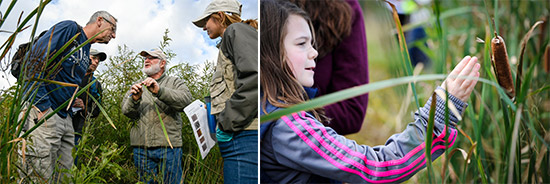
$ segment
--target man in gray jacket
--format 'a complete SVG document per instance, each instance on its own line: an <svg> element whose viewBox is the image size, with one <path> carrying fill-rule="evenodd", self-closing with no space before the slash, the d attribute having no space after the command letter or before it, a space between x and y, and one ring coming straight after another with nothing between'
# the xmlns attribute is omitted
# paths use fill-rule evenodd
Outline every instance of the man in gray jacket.
<svg viewBox="0 0 550 184"><path fill-rule="evenodd" d="M166 55L161 51L157 49L153 49L149 51L143 51L139 54L145 58L144 65L142 71L149 77L139 81L132 86L123 99L122 108L122 112L131 119L138 121L131 127L130 137L133 148L134 160L141 181L148 183L158 176L162 176L164 183L180 183L182 175L181 159L182 153L181 147L182 145L182 118L180 114L185 106L192 102L192 97L187 87L181 79L165 75L166 67ZM163 132L163 128L159 117L161 117L169 139L167 139ZM160 171L165 171L159 175L158 168L160 164ZM157 109L160 114L157 114Z"/></svg>

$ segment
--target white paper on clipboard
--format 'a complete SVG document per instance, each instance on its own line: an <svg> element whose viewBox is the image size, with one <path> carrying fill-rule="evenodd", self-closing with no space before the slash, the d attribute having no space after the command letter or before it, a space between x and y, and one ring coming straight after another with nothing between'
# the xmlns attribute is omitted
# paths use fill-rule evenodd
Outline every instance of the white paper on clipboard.
<svg viewBox="0 0 550 184"><path fill-rule="evenodd" d="M202 158L203 160L207 155L216 142L212 138L210 134L208 126L207 113L206 105L199 100L196 100L183 109L188 118L193 130Z"/></svg>

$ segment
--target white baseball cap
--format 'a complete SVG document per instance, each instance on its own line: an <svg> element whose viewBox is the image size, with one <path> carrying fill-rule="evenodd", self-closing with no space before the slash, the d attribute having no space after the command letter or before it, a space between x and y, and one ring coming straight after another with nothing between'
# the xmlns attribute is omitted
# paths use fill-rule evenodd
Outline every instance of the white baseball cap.
<svg viewBox="0 0 550 184"><path fill-rule="evenodd" d="M155 57L162 59L160 60L165 60L166 62L167 58L166 56L161 50L157 49L152 49L148 51L142 51L141 50L140 55L145 57L149 55Z"/></svg>
<svg viewBox="0 0 550 184"><path fill-rule="evenodd" d="M103 61L106 60L107 56L104 52L101 52L95 49L90 49L90 55L95 56L97 56L99 60L99 61Z"/></svg>
<svg viewBox="0 0 550 184"><path fill-rule="evenodd" d="M203 14L197 19L193 22L196 26L201 28L204 27L208 19L207 18L212 14L218 12L224 12L230 14L236 14L240 16L241 14L241 10L242 4L236 0L213 0L207 7Z"/></svg>

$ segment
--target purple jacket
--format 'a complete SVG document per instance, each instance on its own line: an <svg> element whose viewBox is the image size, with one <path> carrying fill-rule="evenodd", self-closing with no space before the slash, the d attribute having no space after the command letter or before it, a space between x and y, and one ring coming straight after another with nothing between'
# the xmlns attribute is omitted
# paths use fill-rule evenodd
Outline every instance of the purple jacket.
<svg viewBox="0 0 550 184"><path fill-rule="evenodd" d="M364 145L360 145L356 142L338 134L331 128L324 126L310 114L303 111L282 117L278 120L261 125L260 165L261 183L326 183L336 181L355 183L396 183L406 181L416 173L425 167L426 162L425 155L425 135L431 99L420 109L421 113L417 111L414 116L414 122L410 123L403 132L392 135L384 145L372 147ZM437 96L437 102L434 125L432 149L432 160L436 159L454 144L458 133L454 124L459 121L452 113L448 114L451 122L445 132L445 100ZM466 108L466 104L450 94L449 99L454 103L460 114ZM271 112L279 109L266 103L266 111ZM446 136L448 136L448 146L444 145Z"/></svg>
<svg viewBox="0 0 550 184"><path fill-rule="evenodd" d="M367 49L365 27L361 8L357 0L346 0L350 5L353 11L352 19L352 27L351 34L342 41L332 52L317 60L314 77L315 87L319 89L319 96L331 93L352 87L369 83ZM332 128L341 135L359 132L361 128L366 112L368 101L368 95L363 95L336 103L325 107L327 117L333 119L328 126Z"/></svg>

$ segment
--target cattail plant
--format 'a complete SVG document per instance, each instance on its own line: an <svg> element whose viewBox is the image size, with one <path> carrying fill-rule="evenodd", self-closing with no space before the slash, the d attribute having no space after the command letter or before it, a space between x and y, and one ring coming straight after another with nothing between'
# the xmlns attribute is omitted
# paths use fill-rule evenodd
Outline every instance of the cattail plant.
<svg viewBox="0 0 550 184"><path fill-rule="evenodd" d="M545 72L548 73L550 72L550 45L547 45L546 49L545 50L543 64Z"/></svg>
<svg viewBox="0 0 550 184"><path fill-rule="evenodd" d="M510 67L508 60L508 56L504 39L495 32L495 37L491 41L491 47L492 51L491 58L492 62L498 82L505 90L510 98L516 97L515 96L514 84L513 82Z"/></svg>

